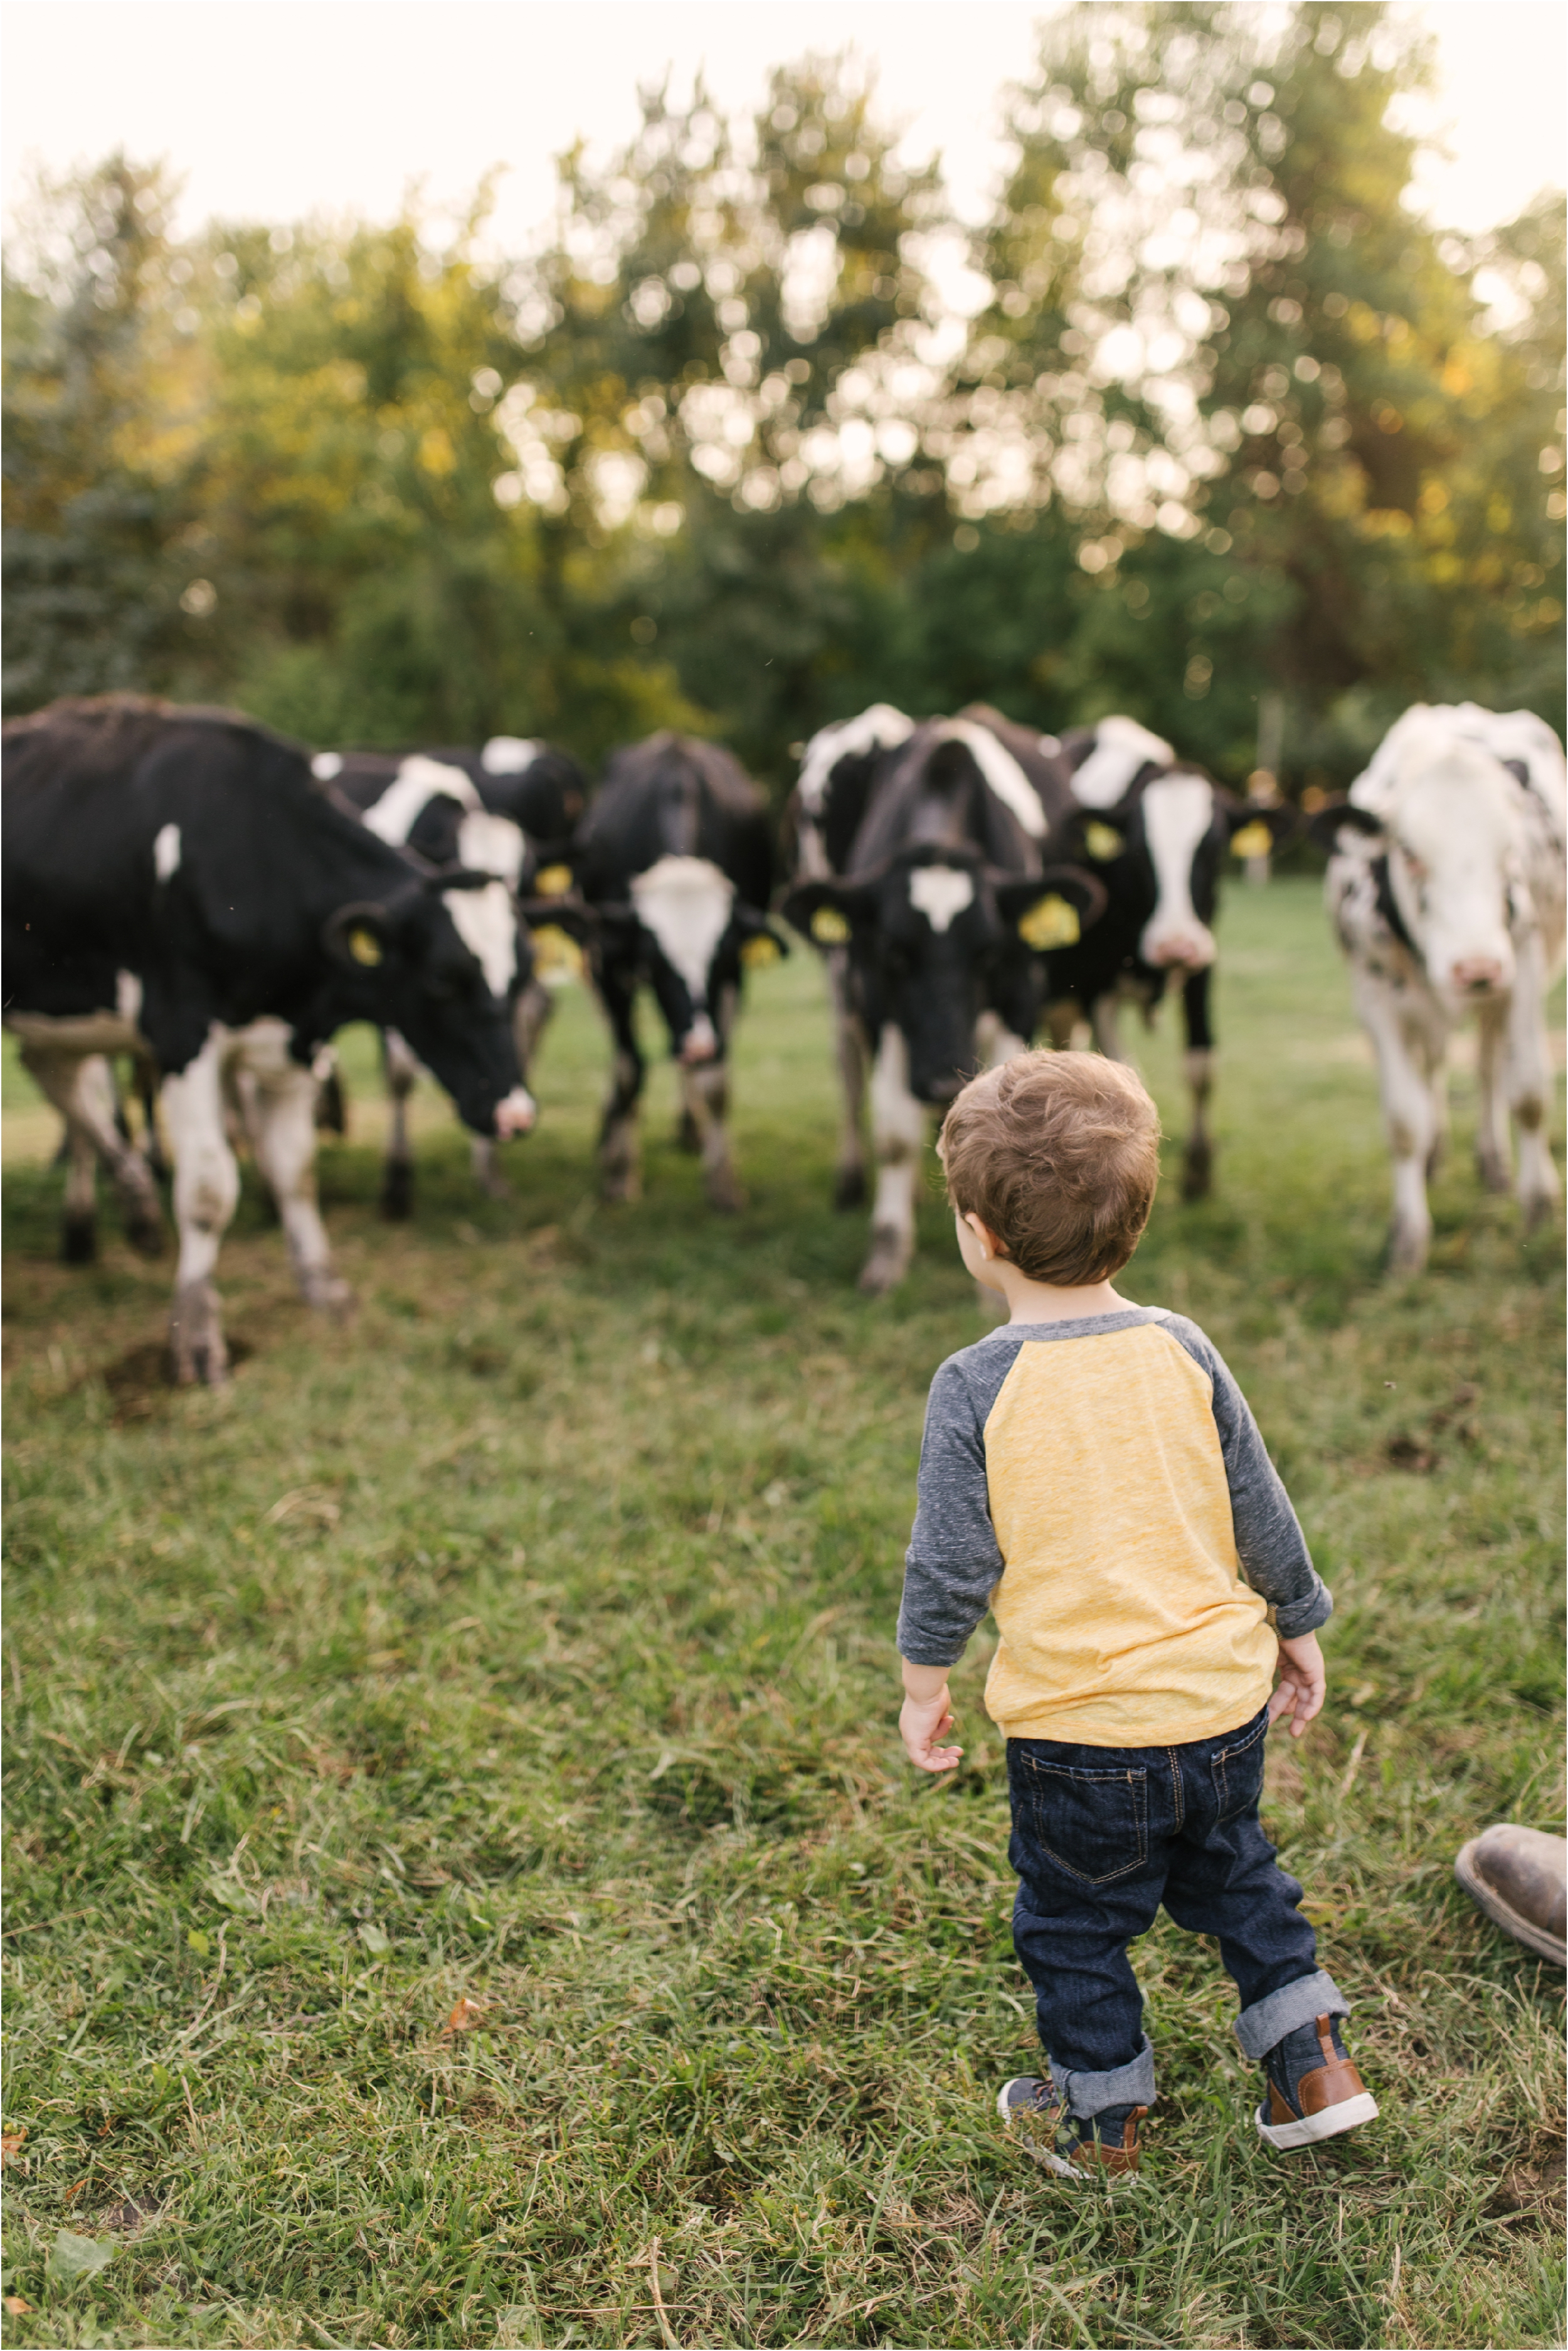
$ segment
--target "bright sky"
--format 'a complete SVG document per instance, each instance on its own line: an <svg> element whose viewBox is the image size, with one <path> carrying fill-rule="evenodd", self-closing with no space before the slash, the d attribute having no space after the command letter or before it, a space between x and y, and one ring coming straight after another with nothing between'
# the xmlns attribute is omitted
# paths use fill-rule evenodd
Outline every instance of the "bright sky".
<svg viewBox="0 0 1568 2351"><path fill-rule="evenodd" d="M7 212L34 162L57 171L123 146L137 161L167 156L186 183L180 225L190 230L210 214L282 220L317 210L390 215L413 180L438 204L457 204L492 163L507 164L496 225L499 243L515 251L528 244L553 205L552 158L580 132L604 153L635 128L637 86L673 67L678 92L700 66L726 112L753 106L771 64L849 45L874 62L884 110L907 122L910 156L941 149L960 212L979 217L999 163L998 93L1030 67L1033 26L1050 8L999 0L6 0L0 159ZM1444 86L1427 119L1453 156L1423 171L1429 209L1446 225L1476 230L1509 217L1544 183L1563 183L1568 13L1560 0L1433 0L1414 8L1438 34Z"/></svg>

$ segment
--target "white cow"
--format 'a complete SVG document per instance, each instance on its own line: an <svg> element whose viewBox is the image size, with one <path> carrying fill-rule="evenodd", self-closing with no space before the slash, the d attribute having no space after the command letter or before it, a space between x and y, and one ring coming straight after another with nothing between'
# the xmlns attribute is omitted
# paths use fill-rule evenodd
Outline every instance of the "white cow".
<svg viewBox="0 0 1568 2351"><path fill-rule="evenodd" d="M1469 705L1412 707L1393 727L1345 802L1321 811L1312 829L1331 848L1325 901L1352 968L1357 1010L1375 1049L1395 1173L1390 1270L1414 1273L1425 1264L1432 1228L1426 1187L1447 1131L1446 1064L1449 1038L1469 1010L1478 1015L1479 1095L1479 1169L1489 1189L1509 1188L1511 1119L1518 1138L1517 1192L1528 1228L1546 1216L1560 1189L1544 1128L1551 1098L1551 1067L1542 999L1562 962L1564 934L1564 852L1568 838L1568 771L1556 735L1531 713L1494 714Z"/></svg>

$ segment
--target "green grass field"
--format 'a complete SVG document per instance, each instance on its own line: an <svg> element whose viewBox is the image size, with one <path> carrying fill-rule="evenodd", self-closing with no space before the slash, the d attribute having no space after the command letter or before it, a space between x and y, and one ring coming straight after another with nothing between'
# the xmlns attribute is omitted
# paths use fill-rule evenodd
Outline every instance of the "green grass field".
<svg viewBox="0 0 1568 2351"><path fill-rule="evenodd" d="M7 2341L33 2345L1544 2346L1562 2342L1559 1976L1490 1928L1451 1880L1457 1846L1488 1820L1560 1818L1560 1234L1521 1242L1512 1209L1477 1189L1463 1077L1430 1274L1402 1287L1380 1280L1387 1178L1373 1078L1312 883L1231 893L1224 916L1218 1190L1194 1209L1169 1186L1123 1290L1198 1317L1247 1388L1334 1594L1329 1708L1301 1747L1272 1755L1265 1816L1308 1894L1383 2120L1316 2155L1260 2151L1217 1953L1161 1923L1136 1952L1162 2075L1143 2176L1113 2190L1046 2179L999 2137L995 2085L1031 2064L1031 2006L1010 1949L1004 1756L978 1706L988 1642L978 1640L955 1684L969 1756L951 1784L916 1782L898 1746L893 1632L925 1387L936 1362L983 1328L933 1186L911 1280L877 1304L853 1290L865 1223L827 1207L834 1114L821 975L804 952L756 986L737 1055L737 1136L751 1207L716 1220L676 1150L669 1070L652 1087L646 1196L634 1208L596 1205L590 1149L606 1051L591 1006L566 994L538 1071L542 1127L507 1155L514 1201L476 1199L461 1136L433 1099L423 1119L418 1219L389 1229L373 1212L382 1113L363 1049L352 1143L323 1152L323 1195L359 1314L332 1329L298 1308L252 1172L219 1274L242 1366L226 1394L171 1392L157 1370L169 1276L110 1237L97 1270L57 1266L51 1126L14 1073L9 1176L8 2107ZM1184 1114L1169 1017L1140 1050L1173 1127ZM62 2274L61 2230L110 2251L95 2275Z"/></svg>

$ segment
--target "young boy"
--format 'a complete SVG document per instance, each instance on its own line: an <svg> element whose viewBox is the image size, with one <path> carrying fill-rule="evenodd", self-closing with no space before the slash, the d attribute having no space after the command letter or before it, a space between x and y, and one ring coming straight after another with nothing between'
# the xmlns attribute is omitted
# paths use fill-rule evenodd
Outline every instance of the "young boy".
<svg viewBox="0 0 1568 2351"><path fill-rule="evenodd" d="M1275 2148L1297 2148L1352 2128L1378 2112L1338 2033L1349 2004L1316 1962L1314 1936L1258 1821L1267 1730L1283 1718L1298 1738L1323 1703L1324 1667L1315 1632L1333 1607L1245 1401L1211 1343L1184 1317L1124 1302L1110 1285L1139 1241L1157 1183L1158 1113L1134 1073L1098 1055L1038 1050L969 1082L946 1113L941 1146L961 1257L975 1279L1007 1301L1010 1320L940 1365L930 1392L898 1633L906 1695L899 1727L913 1762L935 1773L957 1765L946 1675L989 1605L1000 1630L985 1703L1007 1739L1017 1955L1033 1982L1051 2078L1009 2081L998 2108L1050 2168L1067 2177L1138 2168L1137 2126L1155 2095L1155 2066L1127 1948L1165 1907L1181 1928L1214 1936L1241 1998L1237 2038L1268 2076L1256 2127Z"/></svg>

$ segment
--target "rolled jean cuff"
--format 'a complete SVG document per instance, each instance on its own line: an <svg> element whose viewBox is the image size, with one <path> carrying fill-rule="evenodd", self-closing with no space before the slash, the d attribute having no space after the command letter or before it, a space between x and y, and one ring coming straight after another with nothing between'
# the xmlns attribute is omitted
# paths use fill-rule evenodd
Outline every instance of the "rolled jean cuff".
<svg viewBox="0 0 1568 2351"><path fill-rule="evenodd" d="M1051 2062L1050 2069L1053 2086L1070 2113L1084 2121L1108 2109L1123 2105L1152 2105L1156 2092L1153 2047L1145 2033L1138 2055L1125 2065L1103 2072L1068 2071Z"/></svg>
<svg viewBox="0 0 1568 2351"><path fill-rule="evenodd" d="M1245 2055L1259 2062L1290 2033L1323 2014L1349 2016L1352 2007L1327 1972L1320 1970L1281 1989L1239 2013L1235 2023L1235 2032Z"/></svg>

